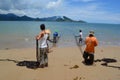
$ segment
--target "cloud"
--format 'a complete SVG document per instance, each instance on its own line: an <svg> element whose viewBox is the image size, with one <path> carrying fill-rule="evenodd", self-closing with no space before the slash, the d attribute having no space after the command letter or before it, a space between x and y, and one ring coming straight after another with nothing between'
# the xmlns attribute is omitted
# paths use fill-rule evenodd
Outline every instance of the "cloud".
<svg viewBox="0 0 120 80"><path fill-rule="evenodd" d="M103 2L99 3L98 4L97 0L68 0L70 1L66 0L0 0L1 4L0 2L0 13L5 14L10 13L14 13L14 14L22 16L22 15L26 15L32 17L42 17L59 16L66 16L71 18L75 20L84 20L90 22L111 22L120 23L120 19L119 15L120 11L118 9L114 8L113 4L112 6L108 6L108 3L104 4ZM116 9L116 13L114 10L109 10L112 9ZM114 5L116 5L115 3Z"/></svg>
<svg viewBox="0 0 120 80"><path fill-rule="evenodd" d="M108 23L120 23L120 14L118 13L111 13L104 11L96 13L95 14L94 16L96 17L93 17L93 19L97 21L97 22ZM92 19L92 18L91 18L91 19Z"/></svg>
<svg viewBox="0 0 120 80"><path fill-rule="evenodd" d="M4 14L13 13L20 16L26 15L26 13L22 10L13 9L7 10L1 10L0 8L0 14Z"/></svg>
<svg viewBox="0 0 120 80"><path fill-rule="evenodd" d="M49 9L50 8L55 8L59 6L62 2L62 0L56 0L58 1L53 1L49 2L47 6L45 6Z"/></svg>
<svg viewBox="0 0 120 80"><path fill-rule="evenodd" d="M6 10L10 10L8 9L12 8L12 4L10 0L0 0L0 9Z"/></svg>
<svg viewBox="0 0 120 80"><path fill-rule="evenodd" d="M75 7L77 6L71 7L69 5L70 8L67 7L63 9L65 10L62 10L66 12L62 12L61 11L62 15L68 16L73 19L76 20L84 20L88 22L94 22L101 23L99 22L104 23L120 23L120 14L118 13L112 12L105 10L104 11L104 6L101 5L103 4L99 4L93 3L92 4L80 6L81 7Z"/></svg>
<svg viewBox="0 0 120 80"><path fill-rule="evenodd" d="M87 2L91 2L96 0L82 0L80 1Z"/></svg>
<svg viewBox="0 0 120 80"><path fill-rule="evenodd" d="M31 17L44 17L54 15L56 13L56 9L60 8L59 9L62 7L59 5L62 5L62 0L53 1L51 0L0 0L2 3L0 3L0 13L5 14L9 13L13 13L21 16L22 15L27 15ZM55 13L50 15L46 14L50 12L51 13ZM45 14L47 15L44 15Z"/></svg>
<svg viewBox="0 0 120 80"><path fill-rule="evenodd" d="M43 0L45 1L39 0L0 0L2 3L0 3L0 13L5 14L9 13L13 13L19 15L27 15L32 17L36 17L37 16L38 18L38 13L40 17L40 13L41 13L44 8L45 10L46 4L49 0Z"/></svg>
<svg viewBox="0 0 120 80"><path fill-rule="evenodd" d="M71 1L80 2L92 2L96 0L73 0Z"/></svg>

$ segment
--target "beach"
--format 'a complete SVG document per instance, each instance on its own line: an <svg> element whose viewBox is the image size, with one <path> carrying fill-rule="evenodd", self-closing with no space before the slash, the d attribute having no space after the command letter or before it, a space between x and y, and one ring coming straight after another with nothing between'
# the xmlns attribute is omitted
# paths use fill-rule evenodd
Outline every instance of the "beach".
<svg viewBox="0 0 120 80"><path fill-rule="evenodd" d="M0 80L120 80L120 41L120 36L119 38L120 32L120 24L105 24L89 23L69 22L48 22L22 21L1 21L0 24L0 76ZM36 65L36 58L35 37L40 31L39 27L43 22L46 26L46 28L51 30L51 34L50 36L51 40L53 37L53 33L57 30L60 36L60 38L56 46L56 47L51 48L53 44L49 43L50 49L51 47L50 53L48 53L49 61L48 59L49 63L48 67L42 68L37 68ZM99 42L98 46L96 47L95 56L95 61L93 65L91 66L87 66L83 64L83 60L82 55L85 46L80 47L76 45L78 41L78 39L74 37L79 34L79 29L81 29L83 33L83 40L87 36L90 30L94 30L95 31L95 35L97 38ZM117 34L115 32L116 30Z"/></svg>
<svg viewBox="0 0 120 80"><path fill-rule="evenodd" d="M95 57L95 61L93 65L91 66L84 65L82 62L83 60L81 51L82 53L84 50L84 45L83 47L79 47L75 46L77 47L65 47L59 48L57 47L51 48L51 52L49 54L48 52L49 58L49 63L48 67L42 68L32 68L27 65L31 62L34 63L36 60L36 53L35 48L29 48L11 49L6 49L0 50L0 80L120 80L120 47L109 46L105 47L105 46L100 47L96 47ZM20 65L20 63L24 63L25 62L28 64Z"/></svg>

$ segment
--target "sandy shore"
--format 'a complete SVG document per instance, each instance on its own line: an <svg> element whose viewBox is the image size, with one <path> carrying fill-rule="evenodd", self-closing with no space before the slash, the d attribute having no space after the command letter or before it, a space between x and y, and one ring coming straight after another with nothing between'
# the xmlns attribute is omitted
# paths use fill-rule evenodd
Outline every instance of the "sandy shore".
<svg viewBox="0 0 120 80"><path fill-rule="evenodd" d="M28 63L36 61L36 57L35 48L20 49L16 49L0 50L0 80L120 80L120 47L98 47L96 48L95 57L96 62L91 66L87 66L82 63L83 60L81 52L84 48L84 47L81 49L77 47L70 47L66 48L53 48L51 53L49 53L49 66L45 68L37 68L33 69L28 67L27 64L21 65L23 66L18 65L18 63L26 61ZM100 64L107 64L107 66L104 66Z"/></svg>

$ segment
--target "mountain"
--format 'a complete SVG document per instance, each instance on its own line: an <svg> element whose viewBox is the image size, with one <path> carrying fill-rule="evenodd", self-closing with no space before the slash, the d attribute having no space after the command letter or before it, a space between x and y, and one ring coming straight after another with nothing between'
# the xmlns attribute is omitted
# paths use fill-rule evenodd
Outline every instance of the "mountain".
<svg viewBox="0 0 120 80"><path fill-rule="evenodd" d="M25 15L20 17L20 16L15 15L15 14L10 13L8 14L0 14L0 21L51 21L64 22L78 22L87 23L85 21L79 20L81 21L76 21L69 18L65 16L56 16L43 18L32 18Z"/></svg>
<svg viewBox="0 0 120 80"><path fill-rule="evenodd" d="M22 20L25 21L33 21L35 19L30 17L23 15L25 16L23 16L19 18L22 22Z"/></svg>
<svg viewBox="0 0 120 80"><path fill-rule="evenodd" d="M30 21L35 20L33 18L26 16L22 16L20 17L14 14L10 13L8 14L0 14L0 21Z"/></svg>
<svg viewBox="0 0 120 80"><path fill-rule="evenodd" d="M1 21L4 20L2 21L11 20L15 20L19 19L19 17L13 14L9 13L10 14L0 14L0 21Z"/></svg>
<svg viewBox="0 0 120 80"><path fill-rule="evenodd" d="M73 21L73 20L65 16L53 16L53 17L41 18L39 19L42 21Z"/></svg>

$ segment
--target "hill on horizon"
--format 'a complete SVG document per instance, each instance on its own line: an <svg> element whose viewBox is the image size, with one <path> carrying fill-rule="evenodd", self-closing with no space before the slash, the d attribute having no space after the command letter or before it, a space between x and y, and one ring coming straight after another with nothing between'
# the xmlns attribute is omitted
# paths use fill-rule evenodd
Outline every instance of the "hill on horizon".
<svg viewBox="0 0 120 80"><path fill-rule="evenodd" d="M79 22L86 23L86 22L82 20L78 21L73 20L65 16L55 16L43 18L34 18L26 16L27 15L21 16L21 17L16 15L12 13L7 13L9 14L0 14L0 21L51 21L64 22Z"/></svg>

